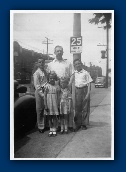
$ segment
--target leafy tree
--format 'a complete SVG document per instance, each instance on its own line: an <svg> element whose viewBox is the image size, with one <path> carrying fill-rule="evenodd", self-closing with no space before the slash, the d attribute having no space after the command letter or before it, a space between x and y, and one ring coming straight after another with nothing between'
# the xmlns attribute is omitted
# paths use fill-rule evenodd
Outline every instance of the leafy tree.
<svg viewBox="0 0 126 172"><path fill-rule="evenodd" d="M109 57L108 50L109 44L108 46L109 42L109 35L108 37L109 33L108 31L111 27L111 21L112 13L94 13L93 16L94 14L94 18L90 19L89 18L89 23L93 24L91 23L97 24L101 23L102 24L106 24L103 28L107 30L107 49L106 50L107 54L107 58L106 73L106 88L108 88L108 61Z"/></svg>
<svg viewBox="0 0 126 172"><path fill-rule="evenodd" d="M91 23L97 24L101 23L102 24L106 23L106 26L104 26L104 29L109 28L107 29L111 28L111 18L112 14L110 13L94 13L93 16L94 14L94 18L90 19L89 18L89 23L93 24Z"/></svg>

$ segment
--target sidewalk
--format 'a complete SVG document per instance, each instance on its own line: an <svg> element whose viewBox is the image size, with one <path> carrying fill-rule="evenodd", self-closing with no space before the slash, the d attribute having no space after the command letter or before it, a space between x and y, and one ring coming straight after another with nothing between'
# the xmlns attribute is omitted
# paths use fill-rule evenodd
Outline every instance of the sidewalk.
<svg viewBox="0 0 126 172"><path fill-rule="evenodd" d="M44 134L40 134L36 129L32 131L23 138L15 143L15 152L14 157L17 158L41 158L39 159L48 158L58 159L73 158L83 158L87 159L87 158L91 159L96 158L107 158L107 159L111 158L111 92L110 88L102 90L99 89L98 93L91 96L91 105L90 112L91 110L90 119L90 125L89 125L87 130L81 130L81 129L77 132L72 132L68 134L64 134L62 135L58 134L57 137L53 137L49 138L48 135L49 130L48 132L47 130Z"/></svg>
<svg viewBox="0 0 126 172"><path fill-rule="evenodd" d="M106 95L102 101L93 111L90 115L90 125L89 125L87 130L81 130L76 133L72 139L66 146L59 154L56 158L111 158L111 91L108 91L107 95ZM95 97L93 98L97 100Z"/></svg>

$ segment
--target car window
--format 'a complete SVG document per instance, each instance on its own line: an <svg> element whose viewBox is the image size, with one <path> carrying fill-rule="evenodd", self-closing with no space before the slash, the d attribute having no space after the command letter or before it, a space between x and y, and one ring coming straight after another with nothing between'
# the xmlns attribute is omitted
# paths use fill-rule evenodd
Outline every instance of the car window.
<svg viewBox="0 0 126 172"><path fill-rule="evenodd" d="M101 82L102 82L106 79L103 77L98 77L100 78L96 78L96 82L100 81Z"/></svg>

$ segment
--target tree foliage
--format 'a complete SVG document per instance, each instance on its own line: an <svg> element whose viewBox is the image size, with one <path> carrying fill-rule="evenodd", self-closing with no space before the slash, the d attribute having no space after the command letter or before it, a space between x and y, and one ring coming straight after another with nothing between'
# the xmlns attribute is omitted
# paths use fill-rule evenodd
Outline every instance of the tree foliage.
<svg viewBox="0 0 126 172"><path fill-rule="evenodd" d="M102 24L106 23L106 26L104 26L104 29L108 28L106 27L111 28L111 15L113 14L109 13L95 13L93 14L95 17L91 19L89 19L89 23L93 24L91 23L97 24L101 23Z"/></svg>

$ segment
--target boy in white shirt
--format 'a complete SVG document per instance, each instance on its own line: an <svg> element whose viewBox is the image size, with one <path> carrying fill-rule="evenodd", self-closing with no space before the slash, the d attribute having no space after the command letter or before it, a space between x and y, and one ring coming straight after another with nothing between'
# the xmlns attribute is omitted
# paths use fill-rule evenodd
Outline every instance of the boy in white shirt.
<svg viewBox="0 0 126 172"><path fill-rule="evenodd" d="M83 69L83 67L82 63L79 59L75 59L77 60L74 60L74 72L71 77L69 84L69 86L74 85L74 87L72 87L72 96L74 108L75 109L74 120L76 128L74 129L78 130L81 126L83 130L88 128L86 127L89 123L90 105L90 82L92 82L92 78L91 78L89 73Z"/></svg>
<svg viewBox="0 0 126 172"><path fill-rule="evenodd" d="M36 108L37 116L37 123L39 132L42 133L44 132L45 125L44 116L44 94L42 89L46 83L47 82L45 73L44 69L45 61L42 59L38 59L37 65L37 69L33 75L33 78L35 90Z"/></svg>

